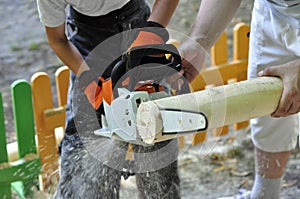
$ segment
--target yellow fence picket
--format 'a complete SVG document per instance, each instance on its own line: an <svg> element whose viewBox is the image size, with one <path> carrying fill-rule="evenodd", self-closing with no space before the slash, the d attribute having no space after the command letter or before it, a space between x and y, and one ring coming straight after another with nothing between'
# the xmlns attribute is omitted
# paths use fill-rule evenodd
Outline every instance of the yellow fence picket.
<svg viewBox="0 0 300 199"><path fill-rule="evenodd" d="M244 23L239 23L234 27L234 31L233 50L233 60L246 60L248 59L249 47L249 35L250 29L249 25L248 25ZM249 121L246 121L242 122L233 124L233 129L236 130L242 129L247 127L248 125L249 127ZM227 81L229 81L229 83L239 82L238 81L246 80L246 77L245 79L241 79L241 77L237 77Z"/></svg>
<svg viewBox="0 0 300 199"><path fill-rule="evenodd" d="M67 66L63 66L58 69L57 70L55 73L56 86L58 99L58 106L65 106L67 103L67 98L69 82L70 72L69 68Z"/></svg>
<svg viewBox="0 0 300 199"><path fill-rule="evenodd" d="M223 64L227 64L228 62L228 49L227 34L228 33L224 32L223 33L215 44L211 49L211 51L212 65L216 65L217 67ZM212 132L215 137L226 135L229 131L229 127L227 126L222 126L224 127L217 128L212 131L214 132Z"/></svg>
<svg viewBox="0 0 300 199"><path fill-rule="evenodd" d="M223 33L215 44L211 49L211 61L212 61L211 65L213 66L217 66L219 65L228 63L228 49L227 51L228 45L227 38L227 34L228 33L224 32Z"/></svg>
<svg viewBox="0 0 300 199"><path fill-rule="evenodd" d="M40 187L42 191L47 191L47 189L53 185L53 180L56 180L58 176L58 148L56 144L56 140L54 130L49 130L49 121L45 120L47 117L47 113L45 117L45 111L53 109L52 93L51 88L51 83L50 78L47 74L42 72L37 72L39 73L34 74L31 79L33 100L36 131L38 139L38 152L40 156L41 160L42 168L42 175L40 179Z"/></svg>
<svg viewBox="0 0 300 199"><path fill-rule="evenodd" d="M236 25L233 30L234 37L233 38L233 60L237 60L246 59L248 58L249 44L249 35L250 29L249 25L248 25L244 23L240 23ZM239 81L241 81L240 79Z"/></svg>
<svg viewBox="0 0 300 199"><path fill-rule="evenodd" d="M68 95L69 79L70 75L70 71L68 67L67 66L63 66L59 68L58 68L55 73L56 88L58 101L58 109L60 109L64 111L65 112L59 115L64 118L61 118L61 121L64 122L64 123L60 129L57 129L56 134L57 145L63 138L65 126L66 113L65 115L65 113Z"/></svg>
<svg viewBox="0 0 300 199"><path fill-rule="evenodd" d="M192 145L195 145L203 142L206 141L207 132L198 132L200 133L195 133L192 137Z"/></svg>

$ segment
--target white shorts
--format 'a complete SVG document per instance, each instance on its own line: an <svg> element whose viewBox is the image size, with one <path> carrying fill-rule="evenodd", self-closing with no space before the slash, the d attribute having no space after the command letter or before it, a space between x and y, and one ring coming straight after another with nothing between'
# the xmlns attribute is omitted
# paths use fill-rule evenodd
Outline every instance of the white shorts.
<svg viewBox="0 0 300 199"><path fill-rule="evenodd" d="M296 59L300 59L300 29L295 28L290 24L286 23L286 19L282 20L264 0L256 0L254 6L252 17L250 39L248 75L249 79L257 77L258 72L269 66L279 65ZM252 137L254 145L260 149L269 152L281 152L290 150L296 146L299 126L298 114L283 118L273 118L270 116L264 116L266 117L252 119L250 123L252 132Z"/></svg>

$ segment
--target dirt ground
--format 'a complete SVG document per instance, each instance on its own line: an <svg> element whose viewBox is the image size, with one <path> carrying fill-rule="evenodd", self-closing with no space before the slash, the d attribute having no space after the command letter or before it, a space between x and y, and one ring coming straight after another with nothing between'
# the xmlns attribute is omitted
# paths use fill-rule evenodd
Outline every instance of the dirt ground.
<svg viewBox="0 0 300 199"><path fill-rule="evenodd" d="M46 72L50 75L53 75L55 70L62 64L49 47L46 40L43 27L38 18L35 0L0 0L0 86L0 91L2 94L5 113L5 123L7 134L7 143L15 141L14 127L12 115L10 88L11 83L18 79L25 79L29 81L32 75L36 72L41 71ZM207 149L213 148L208 144L216 142L215 138L211 137L208 142L195 146L191 146L189 136L186 140L186 146L179 157L179 171L181 178L181 191L183 199L207 199L233 195L240 188L250 189L253 183L254 171L254 166L253 147L250 138L249 128L237 132L232 130L229 135L218 140L216 145L212 151ZM282 190L282 198L290 199L295 198L300 198L300 156L298 150L294 150L292 155L288 164L284 178L284 182ZM175 15L170 24L169 28L188 35L189 30L197 11L200 1L194 0L181 0ZM241 22L250 23L251 15L251 10L253 2L250 0L244 0L240 9L236 16L228 28L228 36L232 37L231 30L234 24ZM122 182L121 198L125 199L137 198L135 185L133 176L126 181Z"/></svg>

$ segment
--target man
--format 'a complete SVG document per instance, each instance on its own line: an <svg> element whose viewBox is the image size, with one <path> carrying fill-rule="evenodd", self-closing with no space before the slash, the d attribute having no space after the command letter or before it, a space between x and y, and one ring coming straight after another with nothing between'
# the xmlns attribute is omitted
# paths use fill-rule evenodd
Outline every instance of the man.
<svg viewBox="0 0 300 199"><path fill-rule="evenodd" d="M60 179L55 198L119 198L120 180L122 175L127 176L126 171L131 170L124 160L128 144L93 135L93 131L100 127L100 114L103 114L102 105L102 84L110 75L110 71L105 71L108 64L131 47L156 43L165 43L168 37L165 29L178 3L178 0L155 0L151 13L144 0L91 0L87 1L75 0L62 1L58 0L37 0L40 18L45 27L48 42L56 54L71 70L69 92L67 108L67 118L65 135L61 145L61 168ZM169 145L168 155L174 158L169 164L154 170L148 170L136 171L137 184L140 198L180 198L179 179L177 171L177 144L175 140L157 144L151 147L133 146L135 153L149 153ZM142 163L148 166L157 164L162 160L158 158L148 160L144 158ZM67 21L65 11L69 5L69 11ZM135 28L143 28L140 31L129 32ZM159 28L161 32L144 28ZM114 35L116 39L109 39ZM67 29L68 38L65 33ZM97 48L99 46L104 48Z"/></svg>
<svg viewBox="0 0 300 199"><path fill-rule="evenodd" d="M280 102L276 111L269 116L258 118L251 120L251 125L253 142L255 146L256 162L256 173L254 185L251 193L247 194L249 198L275 199L280 198L280 186L285 167L292 148L296 146L298 130L298 119L297 114L300 109L300 31L300 0L257 0L254 5L251 25L249 63L248 68L248 78L255 78L261 76L279 76L283 81L284 87ZM233 17L241 2L240 0L202 0L198 14L190 36L200 44L208 51L219 37ZM200 50L196 51L189 46L192 46L188 40L180 46L181 55L195 66L200 66L202 56ZM185 70L192 72L188 73L194 77L198 74L193 67L187 65Z"/></svg>

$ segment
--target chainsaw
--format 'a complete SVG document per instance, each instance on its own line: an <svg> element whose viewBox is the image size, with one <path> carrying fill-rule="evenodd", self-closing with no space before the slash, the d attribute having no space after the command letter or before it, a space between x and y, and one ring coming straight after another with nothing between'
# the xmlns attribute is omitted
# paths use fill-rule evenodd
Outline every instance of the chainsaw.
<svg viewBox="0 0 300 199"><path fill-rule="evenodd" d="M104 115L101 116L102 129L95 130L93 134L118 139L135 144L147 145L140 135L137 127L136 116L140 104L150 101L183 94L189 93L190 89L188 81L182 76L183 85L179 88L172 88L172 85L168 83L167 78L178 72L182 69L181 58L177 49L173 44L155 44L143 46L135 47L130 50L119 57L107 68L111 68L111 75L110 77L113 97L112 101L103 99ZM207 117L203 112L166 108L161 108L160 112L162 116L163 126L162 133L167 136L194 132L205 131L207 127ZM202 121L200 122L190 122L192 121Z"/></svg>

